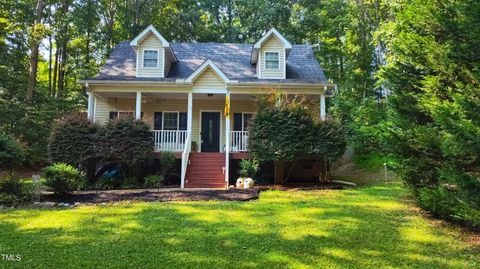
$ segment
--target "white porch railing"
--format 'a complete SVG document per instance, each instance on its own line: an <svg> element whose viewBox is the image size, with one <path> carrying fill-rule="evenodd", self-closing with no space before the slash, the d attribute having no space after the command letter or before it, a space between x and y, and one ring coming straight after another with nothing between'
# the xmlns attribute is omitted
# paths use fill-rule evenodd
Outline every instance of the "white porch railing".
<svg viewBox="0 0 480 269"><path fill-rule="evenodd" d="M248 150L249 132L247 131L230 131L231 142L230 151L231 152L247 152Z"/></svg>
<svg viewBox="0 0 480 269"><path fill-rule="evenodd" d="M168 151L181 152L185 150L186 141L189 136L188 134L189 132L185 130L154 130L154 151Z"/></svg>

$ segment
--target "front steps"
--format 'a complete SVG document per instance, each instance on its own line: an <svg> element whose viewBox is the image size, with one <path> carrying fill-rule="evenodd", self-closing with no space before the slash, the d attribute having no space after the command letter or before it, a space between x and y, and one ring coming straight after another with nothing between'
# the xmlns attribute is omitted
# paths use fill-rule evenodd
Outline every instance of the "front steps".
<svg viewBox="0 0 480 269"><path fill-rule="evenodd" d="M225 181L224 169L225 165L225 154L216 152L191 152L189 159L189 163L187 167L185 186L187 188L226 188Z"/></svg>

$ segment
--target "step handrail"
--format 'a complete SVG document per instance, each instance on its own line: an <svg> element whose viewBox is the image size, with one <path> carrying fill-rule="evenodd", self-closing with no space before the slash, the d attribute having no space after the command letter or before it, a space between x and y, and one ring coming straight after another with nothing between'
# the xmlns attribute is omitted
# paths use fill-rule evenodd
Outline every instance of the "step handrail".
<svg viewBox="0 0 480 269"><path fill-rule="evenodd" d="M187 137L185 143L184 151L182 153L182 158L181 177L181 188L184 188L185 186L185 180L187 169L189 158L190 153L191 149L191 132L189 131L187 131Z"/></svg>

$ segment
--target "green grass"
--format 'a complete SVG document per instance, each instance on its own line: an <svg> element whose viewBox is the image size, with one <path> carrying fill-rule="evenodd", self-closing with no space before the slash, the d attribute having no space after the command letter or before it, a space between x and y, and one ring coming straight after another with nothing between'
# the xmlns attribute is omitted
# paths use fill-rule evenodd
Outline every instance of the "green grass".
<svg viewBox="0 0 480 269"><path fill-rule="evenodd" d="M457 229L441 225L432 225L432 221L421 216L405 199L405 193L399 184L393 183L341 191L303 191L293 192L273 191L263 192L259 200L250 202L214 202L124 203L106 206L83 206L72 209L12 209L0 211L0 253L22 254L21 262L0 262L0 267L35 268L267 268L476 268L480 266L479 250L461 240Z"/></svg>

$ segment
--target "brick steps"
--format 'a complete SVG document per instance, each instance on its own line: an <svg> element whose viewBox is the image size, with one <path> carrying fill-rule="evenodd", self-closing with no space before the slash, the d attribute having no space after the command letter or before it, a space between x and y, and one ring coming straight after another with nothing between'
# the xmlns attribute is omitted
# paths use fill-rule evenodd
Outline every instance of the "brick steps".
<svg viewBox="0 0 480 269"><path fill-rule="evenodd" d="M222 153L211 153L191 153L190 155L189 164L187 168L185 187L188 188L225 188L225 184L224 177L223 168L225 165L225 155Z"/></svg>

